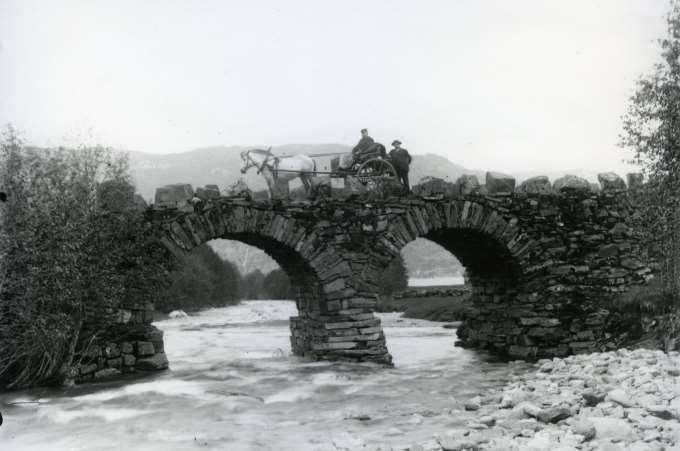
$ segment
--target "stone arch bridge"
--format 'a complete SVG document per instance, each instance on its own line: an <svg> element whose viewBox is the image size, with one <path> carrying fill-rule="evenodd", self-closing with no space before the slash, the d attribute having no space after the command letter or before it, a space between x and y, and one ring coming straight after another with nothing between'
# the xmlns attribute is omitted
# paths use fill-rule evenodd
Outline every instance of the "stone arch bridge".
<svg viewBox="0 0 680 451"><path fill-rule="evenodd" d="M653 276L634 225L635 215L634 193L619 178L610 183L601 179L604 188L596 192L586 184L560 188L538 178L515 189L513 179L510 188L487 177L487 186L478 187L467 178L453 184L435 180L415 187L413 196L376 199L368 196L334 196L312 201L255 201L242 198L206 196L195 206L179 208L149 208L149 219L157 225L160 240L169 248L188 251L217 237L241 241L264 250L277 261L294 285L299 316L291 318L291 338L293 353L318 359L368 361L390 365L391 359L379 319L372 314L377 302L377 285L383 271L407 244L420 236L436 242L454 254L467 269L472 288L473 307L458 332L463 345L487 349L510 357L529 358L548 357L610 348L617 345L616 303L632 285L644 283Z"/></svg>

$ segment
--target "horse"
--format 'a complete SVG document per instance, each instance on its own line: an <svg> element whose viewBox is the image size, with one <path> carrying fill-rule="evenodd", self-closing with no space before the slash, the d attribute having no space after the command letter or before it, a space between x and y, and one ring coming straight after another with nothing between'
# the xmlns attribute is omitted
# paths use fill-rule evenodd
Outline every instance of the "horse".
<svg viewBox="0 0 680 451"><path fill-rule="evenodd" d="M274 156L271 152L271 146L267 150L259 149L254 149L243 151L240 153L243 166L240 173L244 174L251 168L255 167L258 174L262 174L266 181L271 195L276 191L276 184L277 180L289 181L299 177L303 184L307 193L309 193L312 185L311 178L316 171L316 164L314 160L305 155L295 155L283 157Z"/></svg>

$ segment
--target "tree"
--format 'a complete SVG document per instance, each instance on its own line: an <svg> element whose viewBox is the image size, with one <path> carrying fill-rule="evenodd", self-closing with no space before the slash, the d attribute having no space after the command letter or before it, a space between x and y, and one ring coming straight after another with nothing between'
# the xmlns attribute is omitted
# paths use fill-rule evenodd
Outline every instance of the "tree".
<svg viewBox="0 0 680 451"><path fill-rule="evenodd" d="M660 276L664 290L677 299L680 295L680 60L680 2L673 0L667 18L667 36L660 41L660 62L655 65L651 73L640 78L623 118L623 131L620 145L634 154L633 162L639 164L648 181L645 187L639 194L641 198L639 204L643 210L640 216L640 230L646 230L651 253L658 257L661 264Z"/></svg>
<svg viewBox="0 0 680 451"><path fill-rule="evenodd" d="M0 143L0 185L8 195L0 217L0 385L19 387L44 383L64 377L68 372L74 356L84 344L84 325L108 324L107 319L125 299L154 302L164 284L166 251L154 241L152 232L134 202L134 188L129 180L126 157L101 147L72 149L31 149L23 146L14 129L8 128Z"/></svg>
<svg viewBox="0 0 680 451"><path fill-rule="evenodd" d="M277 268L268 273L264 278L263 282L261 296L267 299L291 300L296 298L292 288L289 278L283 270L279 268Z"/></svg>
<svg viewBox="0 0 680 451"><path fill-rule="evenodd" d="M382 295L392 295L406 289L408 285L408 275L404 264L403 257L400 253L388 266L380 279L379 292Z"/></svg>

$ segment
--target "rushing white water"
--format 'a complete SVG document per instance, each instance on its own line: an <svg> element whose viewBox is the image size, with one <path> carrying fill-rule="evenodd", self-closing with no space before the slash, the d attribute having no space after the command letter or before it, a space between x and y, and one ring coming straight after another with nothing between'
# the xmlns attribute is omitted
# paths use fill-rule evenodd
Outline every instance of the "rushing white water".
<svg viewBox="0 0 680 451"><path fill-rule="evenodd" d="M131 380L83 385L67 391L38 389L0 395L0 410L5 418L0 430L0 450L184 450L188 449L253 450L291 450L384 449L386 443L398 449L430 439L433 434L464 426L473 414L454 409L455 400L465 400L490 387L500 386L516 372L524 371L524 364L495 363L483 354L454 347L455 330L443 328L440 323L400 318L400 314L381 314L390 351L394 358L395 368L387 369L368 364L309 362L290 354L288 318L297 314L294 303L286 301L249 301L237 306L208 310L191 317L163 320L155 324L165 332L165 346L171 366L169 371Z"/></svg>
<svg viewBox="0 0 680 451"><path fill-rule="evenodd" d="M408 283L408 287L416 287L439 286L447 286L460 285L464 284L464 278L461 276L445 276L441 277L417 278L409 278Z"/></svg>

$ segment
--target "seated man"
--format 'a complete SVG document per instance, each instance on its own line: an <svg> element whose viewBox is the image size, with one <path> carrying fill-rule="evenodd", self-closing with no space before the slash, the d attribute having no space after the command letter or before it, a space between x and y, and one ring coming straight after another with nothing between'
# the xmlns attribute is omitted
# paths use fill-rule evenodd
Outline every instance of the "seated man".
<svg viewBox="0 0 680 451"><path fill-rule="evenodd" d="M374 145L374 141L368 134L367 129L361 129L361 138L356 146L353 148L352 153L355 159L359 156L367 151Z"/></svg>
<svg viewBox="0 0 680 451"><path fill-rule="evenodd" d="M368 135L367 129L361 129L361 138L356 146L352 150L351 154L341 159L339 170L346 171L351 168L354 164L359 162L363 159L362 156L366 155L373 148L375 144L374 140Z"/></svg>

